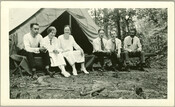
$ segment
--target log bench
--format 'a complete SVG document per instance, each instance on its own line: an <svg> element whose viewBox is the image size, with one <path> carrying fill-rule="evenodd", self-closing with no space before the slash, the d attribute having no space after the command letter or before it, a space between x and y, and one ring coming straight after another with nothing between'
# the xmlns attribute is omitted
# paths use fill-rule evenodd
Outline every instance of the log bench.
<svg viewBox="0 0 175 107"><path fill-rule="evenodd" d="M158 54L152 53L145 53L145 65L143 66L151 68L150 67L150 63L151 65L150 58L155 56ZM139 57L130 57L130 60L132 65L129 66L134 67L136 67L136 69L139 65L140 67L140 64ZM125 60L124 61L125 63ZM124 65L125 65L125 64L124 63Z"/></svg>
<svg viewBox="0 0 175 107"><path fill-rule="evenodd" d="M12 74L16 72L21 74L19 75L22 76L23 76L23 72L26 72L30 75L32 75L31 71L29 67L27 58L24 56L19 55L15 54L14 54L10 56L10 64L13 64L14 65L14 69L13 69L9 72ZM92 69L92 67L95 57L94 55L89 55L85 54L85 67L89 69ZM36 57L34 58L36 63L36 68L38 69L42 69L43 67L42 58L40 57Z"/></svg>
<svg viewBox="0 0 175 107"><path fill-rule="evenodd" d="M150 67L150 60L148 60L152 57L156 56L158 54L152 53L145 53L145 65L148 67ZM130 57L131 65L131 67L138 67L139 65L139 57ZM112 66L112 64L110 60L106 55L104 58L105 62L105 66L110 69L110 66ZM123 67L126 67L126 63L124 62L126 62L124 56L123 52L122 51L121 56L123 60L122 63ZM97 58L96 56L95 59Z"/></svg>
<svg viewBox="0 0 175 107"><path fill-rule="evenodd" d="M21 76L23 76L23 72L27 72L30 76L32 74L28 65L28 62L25 56L20 56L22 55L13 54L15 55L11 55L10 58L11 60L12 58L11 62L12 60L15 67L10 73L13 74L11 73L19 72ZM93 55L85 55L85 67L88 69L92 70L93 68L92 69L94 62L94 61L96 57ZM149 59L152 57L158 55L154 53L145 53L145 61L148 67L149 66L150 68L150 63ZM37 69L42 69L43 67L42 58L40 57L35 57L35 61L36 63ZM107 58L108 57L104 58L107 59ZM108 62L110 62L109 60Z"/></svg>

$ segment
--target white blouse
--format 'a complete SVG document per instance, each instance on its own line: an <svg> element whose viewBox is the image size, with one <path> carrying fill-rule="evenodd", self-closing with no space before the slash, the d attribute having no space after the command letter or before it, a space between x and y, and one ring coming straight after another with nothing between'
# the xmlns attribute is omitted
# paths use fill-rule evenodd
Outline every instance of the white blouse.
<svg viewBox="0 0 175 107"><path fill-rule="evenodd" d="M69 35L69 39L65 39L64 36L65 35L60 35L58 38L59 48L63 50L64 52L64 50L68 50L73 51L73 49L74 47L77 51L77 49L81 49L81 47L77 44L72 35Z"/></svg>
<svg viewBox="0 0 175 107"><path fill-rule="evenodd" d="M50 53L54 51L52 50L56 50L60 52L61 50L60 48L59 50L59 45L58 41L56 37L54 37L51 39L47 36L45 37L44 37L41 43L41 46L44 46L49 52Z"/></svg>

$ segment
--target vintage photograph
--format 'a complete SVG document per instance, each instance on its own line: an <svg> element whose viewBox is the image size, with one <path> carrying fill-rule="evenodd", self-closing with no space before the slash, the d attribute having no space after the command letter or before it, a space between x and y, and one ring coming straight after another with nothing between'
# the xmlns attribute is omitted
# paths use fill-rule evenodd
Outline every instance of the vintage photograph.
<svg viewBox="0 0 175 107"><path fill-rule="evenodd" d="M30 1L25 2L19 1L10 1L1 3L1 38L1 47L2 51L1 60L1 101L3 106L173 106L174 104L174 24L174 4L171 2L142 2L136 1L120 2L114 1L104 2L92 1L88 2L78 1L51 2L47 1L40 2Z"/></svg>
<svg viewBox="0 0 175 107"><path fill-rule="evenodd" d="M35 9L27 8L11 8L9 11L9 53L10 63L9 67L10 71L10 99L167 99L167 27L167 8L39 8Z"/></svg>

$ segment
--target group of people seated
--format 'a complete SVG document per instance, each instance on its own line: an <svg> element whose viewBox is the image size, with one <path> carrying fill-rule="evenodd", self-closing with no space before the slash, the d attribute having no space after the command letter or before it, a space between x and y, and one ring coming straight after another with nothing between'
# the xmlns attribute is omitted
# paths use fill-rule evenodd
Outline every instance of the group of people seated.
<svg viewBox="0 0 175 107"><path fill-rule="evenodd" d="M55 27L52 26L47 29L48 36L47 34L47 36L43 38L39 33L39 24L35 23L31 23L30 28L31 31L25 35L24 34L23 40L24 48L18 52L20 53L18 54L26 56L28 61L29 66L31 69L32 73L32 77L37 78L36 71L36 63L34 59L35 56L41 56L43 60L43 64L45 68L45 73L50 75L50 77L53 77L54 73L49 70L50 66L53 67L58 67L61 69L61 73L66 77L68 77L71 75L65 69L65 64L66 66L65 58L71 66L73 70L73 72L72 70L73 75L78 75L77 72L75 65L75 63L81 63L81 71L82 71L87 74L89 74L89 73L86 69L84 64L85 60L84 52L82 48L76 43L73 37L70 33L70 28L67 24L64 28L64 34L60 35L57 39L55 36L57 31ZM77 50L72 50L75 49Z"/></svg>
<svg viewBox="0 0 175 107"><path fill-rule="evenodd" d="M50 26L47 30L47 36L43 38L39 33L39 24L35 23L31 23L30 26L30 32L24 35L23 39L23 43L24 45L23 49L18 52L18 54L25 56L26 56L30 69L31 67L32 76L33 78L37 78L36 69L36 63L34 57L37 56L41 56L45 70L44 71L46 75L50 75L50 77L53 77L54 73L50 71L49 67L57 67L61 70L61 74L65 76L65 77L69 77L70 73L65 70L66 63L65 58L70 65L71 65L72 69L72 74L74 75L78 75L77 70L75 64L80 62L81 66L81 71L85 73L85 74L89 74L90 73L86 70L85 63L85 54L83 50L76 42L71 34L71 29L69 25L65 25L64 28L64 34L60 35L57 39L55 36L57 31L55 27L54 26ZM115 68L118 63L118 68L122 68L121 57L121 52L122 44L120 39L116 38L117 37L116 32L115 30L111 30L111 39L107 40L104 38L105 32L102 28L98 30L99 37L93 40L93 48L94 46L93 54L98 57L97 58L100 63L103 71L104 69L104 57L106 56L110 58L112 63L112 66ZM139 38L135 36L136 32L136 30L135 29L131 29L130 34L131 32L131 35L126 37L124 41L124 53L125 59L127 64L129 64L129 57L132 56L140 56L142 65L144 62L144 55ZM129 71L129 67L127 67L128 69Z"/></svg>
<svg viewBox="0 0 175 107"><path fill-rule="evenodd" d="M136 37L136 30L135 28L131 28L130 31L130 36L125 37L124 42L124 47L123 45L124 50L123 52L121 51L122 47L122 43L121 40L117 38L116 30L114 29L112 29L110 33L111 33L111 38L108 40L103 37L105 37L105 33L104 29L99 29L98 32L99 37L97 38L93 41L93 45L94 49L93 52L97 57L97 58L100 63L102 69L100 70L104 71L104 65L105 67L104 61L104 57L106 57L110 59L112 63L112 66L114 70L116 69L116 65L118 65L118 70L122 70L122 67L125 60L126 66L127 67L125 67L127 71L130 71L130 62L129 57L139 57L140 59L140 67L139 69L144 72L143 65L145 62L145 58L144 53L142 50L142 46L138 37Z"/></svg>

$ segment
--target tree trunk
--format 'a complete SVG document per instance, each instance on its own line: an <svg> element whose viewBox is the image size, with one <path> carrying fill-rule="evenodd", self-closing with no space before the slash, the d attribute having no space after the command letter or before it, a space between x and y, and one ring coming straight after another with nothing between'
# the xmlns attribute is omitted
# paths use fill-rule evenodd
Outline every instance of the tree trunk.
<svg viewBox="0 0 175 107"><path fill-rule="evenodd" d="M103 19L104 25L105 34L108 39L108 10L109 9L105 8L103 10L104 15Z"/></svg>
<svg viewBox="0 0 175 107"><path fill-rule="evenodd" d="M127 31L125 32L129 32L129 24L128 20L124 20L126 21L126 29Z"/></svg>
<svg viewBox="0 0 175 107"><path fill-rule="evenodd" d="M97 16L96 9L94 9L95 18L95 22L97 25Z"/></svg>
<svg viewBox="0 0 175 107"><path fill-rule="evenodd" d="M116 20L117 32L118 38L121 39L121 35L120 26L120 16L119 9L115 9L114 12L116 15Z"/></svg>

